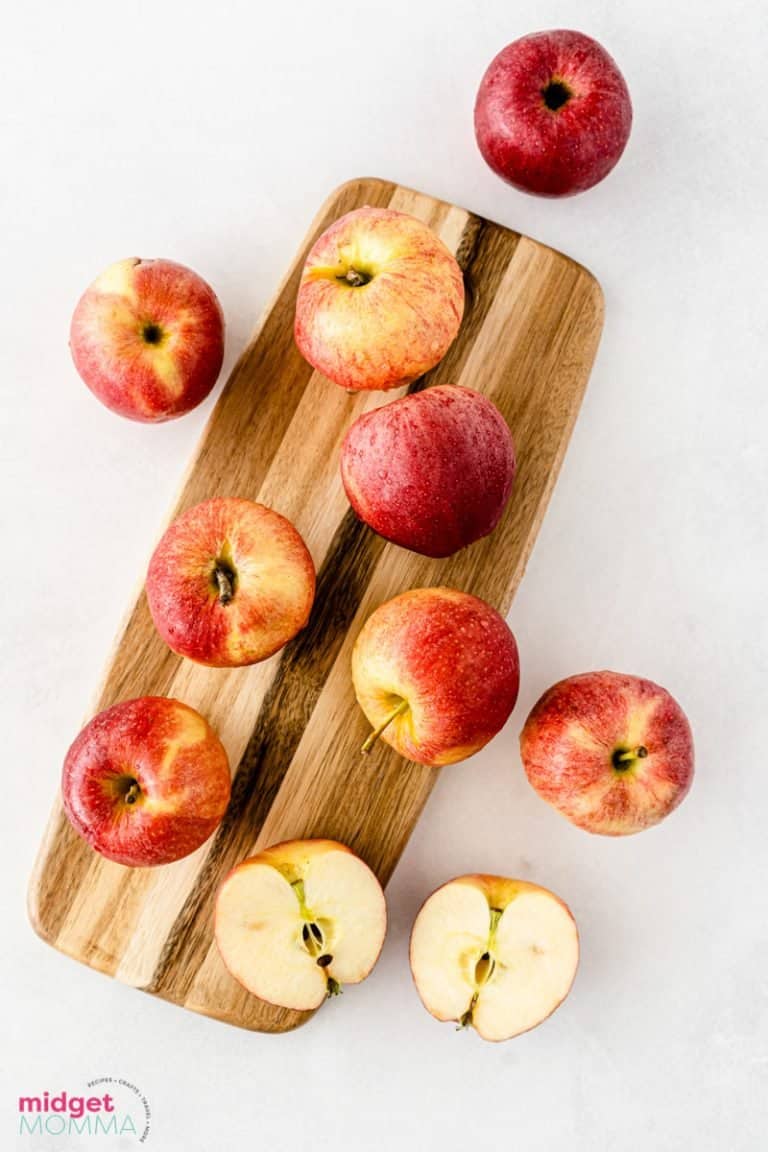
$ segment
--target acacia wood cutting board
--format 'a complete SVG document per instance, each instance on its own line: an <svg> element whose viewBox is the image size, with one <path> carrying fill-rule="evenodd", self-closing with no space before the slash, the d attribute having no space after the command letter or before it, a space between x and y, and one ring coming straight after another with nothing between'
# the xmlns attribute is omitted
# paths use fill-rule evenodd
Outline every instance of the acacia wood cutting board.
<svg viewBox="0 0 768 1152"><path fill-rule="evenodd" d="M223 739L234 774L231 804L219 830L200 850L180 862L153 869L130 869L101 858L73 832L56 802L32 878L29 902L31 921L43 940L87 965L182 1006L247 1028L271 1032L293 1029L312 1014L273 1008L244 991L224 969L212 938L212 911L217 888L226 871L257 849L289 838L325 836L348 844L387 883L440 771L406 762L381 741L367 759L358 751L370 728L355 701L350 673L351 647L366 618L382 602L411 587L445 584L479 595L505 613L519 584L562 460L588 378L602 327L602 294L587 270L547 247L444 202L382 180L359 178L338 188L322 207L275 298L216 403L172 516L211 496L243 496L265 503L292 520L308 544L318 570L317 597L308 627L271 660L246 669L218 670L192 664L169 651L154 631L143 589L117 642L92 712L124 699L149 694L176 696L203 713ZM467 303L460 334L442 362L412 388L451 382L474 387L494 400L510 424L517 448L518 470L511 500L496 532L447 560L431 560L387 544L356 519L345 498L338 467L339 446L353 418L405 392L348 394L313 371L297 352L292 335L295 296L305 255L319 233L341 214L367 204L411 213L429 224L455 253L465 273Z"/></svg>

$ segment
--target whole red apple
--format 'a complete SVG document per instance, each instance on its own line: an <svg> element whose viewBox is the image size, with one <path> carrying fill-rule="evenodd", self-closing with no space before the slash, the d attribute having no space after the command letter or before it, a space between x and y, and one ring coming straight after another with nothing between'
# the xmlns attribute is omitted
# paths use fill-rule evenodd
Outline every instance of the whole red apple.
<svg viewBox="0 0 768 1152"><path fill-rule="evenodd" d="M295 338L300 351L313 367L346 390L385 390L413 381L439 362L456 336L463 315L464 289L462 273L452 253L426 224L410 215L387 209L364 207L343 215L319 238L309 253L302 275L296 303Z"/></svg>
<svg viewBox="0 0 768 1152"><path fill-rule="evenodd" d="M315 567L304 541L289 520L261 504L238 498L214 498L190 508L171 524L159 542L150 562L146 583L149 610L159 634L175 652L197 662L218 668L254 664L276 653L306 625L314 599Z"/></svg>
<svg viewBox="0 0 768 1152"><path fill-rule="evenodd" d="M475 135L483 158L498 175L521 190L547 196L566 196L586 190L601 181L611 171L624 151L632 126L632 107L628 88L614 60L597 41L576 31L559 30L530 34L509 44L491 62L480 84L475 106Z"/></svg>
<svg viewBox="0 0 768 1152"><path fill-rule="evenodd" d="M362 748L367 753L378 736L411 761L432 766L450 764L470 757L491 740L504 726L515 704L519 685L519 659L514 635L498 612L482 599L454 589L442 587L410 590L381 605L368 619L353 646L352 673L357 700L374 729Z"/></svg>
<svg viewBox="0 0 768 1152"><path fill-rule="evenodd" d="M67 753L62 773L62 793L65 812L75 829L98 852L119 864L140 867L170 863L196 850L212 834L224 815L230 797L230 773L225 748L204 718L191 708L177 700L160 697L144 697L119 703L96 715L79 734Z"/></svg>
<svg viewBox="0 0 768 1152"><path fill-rule="evenodd" d="M104 271L83 294L76 308L71 323L70 346L75 366L88 388L112 411L140 422L159 422L178 417L196 407L211 391L219 375L224 355L224 323L221 308L213 291L203 279L188 268L168 260L145 260L133 258L117 262Z"/></svg>
<svg viewBox="0 0 768 1152"><path fill-rule="evenodd" d="M636 833L657 823L680 804L690 788L694 770L694 751L690 726L682 709L667 691L647 679L605 671L573 676L554 685L542 696L529 715L520 737L521 754L527 777L537 792L573 823L587 831L614 836Z"/></svg>
<svg viewBox="0 0 768 1152"><path fill-rule="evenodd" d="M382 536L403 547L431 557L446 557L493 531L509 497L515 473L515 452L511 433L501 413L491 401L469 388L446 385L411 394L360 417L348 430L341 451L341 473L346 493L357 515Z"/></svg>

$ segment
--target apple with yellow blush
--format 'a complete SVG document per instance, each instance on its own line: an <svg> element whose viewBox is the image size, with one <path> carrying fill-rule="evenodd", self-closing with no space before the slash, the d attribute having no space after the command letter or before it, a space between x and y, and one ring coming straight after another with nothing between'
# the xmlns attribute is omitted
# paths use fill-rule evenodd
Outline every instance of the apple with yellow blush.
<svg viewBox="0 0 768 1152"><path fill-rule="evenodd" d="M464 309L464 288L461 270L451 251L429 227L411 215L385 208L361 207L337 219L313 245L302 272L296 305L294 337L301 353L313 367L347 391L388 390L414 381L440 362L458 332Z"/></svg>
<svg viewBox="0 0 768 1152"><path fill-rule="evenodd" d="M185 414L202 402L214 386L222 366L224 351L224 319L217 297L208 284L194 271L170 260L129 258L113 264L97 277L78 302L71 322L70 347L75 366L85 384L106 407L121 415L140 422L163 422Z"/></svg>
<svg viewBox="0 0 768 1152"><path fill-rule="evenodd" d="M230 798L230 773L226 751L212 728L198 712L178 700L162 697L144 697L121 702L97 714L78 735L66 755L62 773L63 808L71 824L93 849L112 861L137 868L170 863L193 852L206 841L222 819Z"/></svg>
<svg viewBox="0 0 768 1152"><path fill-rule="evenodd" d="M362 748L368 753L378 737L408 759L432 767L463 761L484 747L504 726L516 702L519 684L519 658L515 638L505 621L493 607L478 597L451 588L435 587L410 590L381 605L367 620L353 648L352 671L356 697L373 729Z"/></svg>
<svg viewBox="0 0 768 1152"><path fill-rule="evenodd" d="M520 737L521 756L528 779L538 793L574 824L590 832L613 836L636 833L659 823L683 801L691 785L694 771L694 748L690 725L680 705L664 688L645 678L606 671L575 675L559 682L543 694L528 716Z"/></svg>
<svg viewBox="0 0 768 1152"><path fill-rule="evenodd" d="M210 498L186 511L168 527L151 558L146 581L146 592L151 616L161 637L173 651L196 662L215 667L236 667L260 662L277 652L306 625L312 606L315 588L315 568L306 544L292 523L270 508L250 500L232 497Z"/></svg>

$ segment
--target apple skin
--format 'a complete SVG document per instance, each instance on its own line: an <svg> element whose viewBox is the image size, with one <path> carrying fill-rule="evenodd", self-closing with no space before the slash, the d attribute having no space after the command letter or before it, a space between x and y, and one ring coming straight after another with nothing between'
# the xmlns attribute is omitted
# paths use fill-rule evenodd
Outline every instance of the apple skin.
<svg viewBox="0 0 768 1152"><path fill-rule="evenodd" d="M79 734L67 753L62 772L62 797L66 815L77 832L99 853L117 863L134 867L156 866L178 860L199 848L220 823L230 798L230 774L227 755L218 737L202 716L180 701L162 697L145 697L121 702L96 715Z"/></svg>
<svg viewBox="0 0 768 1152"><path fill-rule="evenodd" d="M690 726L681 708L667 691L647 679L605 671L577 675L559 682L545 692L528 716L520 737L521 756L528 779L536 791L574 824L590 832L613 836L632 834L656 824L681 803L691 786L694 770L694 750Z"/></svg>
<svg viewBox="0 0 768 1152"><path fill-rule="evenodd" d="M147 572L146 591L151 616L161 637L173 651L196 662L215 667L234 667L256 663L276 653L307 624L315 593L315 567L301 535L287 519L263 505L240 498L213 498L190 508L171 524L156 547ZM217 573L223 565L231 594L217 582Z"/></svg>
<svg viewBox="0 0 768 1152"><path fill-rule="evenodd" d="M86 385L105 406L121 415L139 422L161 422L183 415L202 402L214 386L222 366L224 351L224 319L217 297L205 281L193 271L172 261L129 258L112 264L89 287L78 302L71 322L70 347L75 366Z"/></svg>
<svg viewBox="0 0 768 1152"><path fill-rule="evenodd" d="M463 315L464 291L462 273L453 255L432 230L413 216L387 209L363 207L341 217L323 233L311 250L303 270L296 304L295 339L300 352L315 369L348 391L391 389L415 380L439 362L456 336ZM366 280L355 286L348 278Z"/></svg>
<svg viewBox="0 0 768 1152"><path fill-rule="evenodd" d="M477 143L484 159L499 176L522 191L553 197L573 195L594 186L608 175L623 153L632 127L632 107L628 88L614 60L599 43L580 32L557 30L530 34L507 45L491 62L482 80L476 99L474 119ZM546 101L565 100L561 105L551 108Z"/></svg>
<svg viewBox="0 0 768 1152"><path fill-rule="evenodd" d="M410 590L381 605L368 619L354 645L351 669L358 703L376 730L404 701L409 706L386 725L379 737L408 759L431 767L462 761L477 752L501 730L515 705L519 684L519 656L514 636L503 618L485 601L454 589L437 587Z"/></svg>
<svg viewBox="0 0 768 1152"><path fill-rule="evenodd" d="M408 395L360 417L347 432L341 451L341 474L346 493L356 514L381 536L405 548L430 557L446 557L494 531L512 490L515 472L515 452L511 433L496 405L473 389L446 384Z"/></svg>

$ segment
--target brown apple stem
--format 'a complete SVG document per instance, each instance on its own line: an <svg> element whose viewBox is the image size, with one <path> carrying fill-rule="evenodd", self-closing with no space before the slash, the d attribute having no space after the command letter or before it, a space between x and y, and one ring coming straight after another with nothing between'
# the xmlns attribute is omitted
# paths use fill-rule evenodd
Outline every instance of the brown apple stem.
<svg viewBox="0 0 768 1152"><path fill-rule="evenodd" d="M615 753L613 759L615 767L639 758L645 758L648 754L647 748L641 745L634 749L630 749L620 752Z"/></svg>
<svg viewBox="0 0 768 1152"><path fill-rule="evenodd" d="M214 576L218 591L219 601L222 605L226 605L233 599L234 593L234 582L232 573L228 571L218 563L214 570Z"/></svg>
<svg viewBox="0 0 768 1152"><path fill-rule="evenodd" d="M371 750L375 742L393 720L398 716L404 713L409 707L407 700L402 700L398 706L385 718L383 722L370 733L361 748L361 752L367 755Z"/></svg>
<svg viewBox="0 0 768 1152"><path fill-rule="evenodd" d="M351 286L358 287L363 286L369 281L370 277L354 268L355 267L350 267L342 278Z"/></svg>
<svg viewBox="0 0 768 1152"><path fill-rule="evenodd" d="M132 781L124 796L124 802L129 805L133 804L138 800L140 793L140 789L138 784L136 781Z"/></svg>

